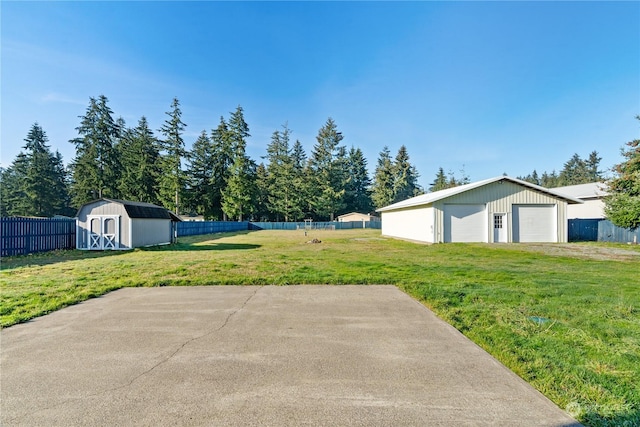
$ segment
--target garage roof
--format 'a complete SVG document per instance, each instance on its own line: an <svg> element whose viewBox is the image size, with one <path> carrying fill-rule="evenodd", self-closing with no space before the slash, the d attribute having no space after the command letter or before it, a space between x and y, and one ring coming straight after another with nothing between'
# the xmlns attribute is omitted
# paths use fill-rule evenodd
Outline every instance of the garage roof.
<svg viewBox="0 0 640 427"><path fill-rule="evenodd" d="M376 210L378 212L382 212L405 208L430 204L443 199L468 191L496 182L503 181L507 181L524 186L539 192L544 193L565 201L570 204L578 204L583 203L581 200L568 195L521 180L506 176L496 177L463 185L425 194L401 201L396 203Z"/></svg>

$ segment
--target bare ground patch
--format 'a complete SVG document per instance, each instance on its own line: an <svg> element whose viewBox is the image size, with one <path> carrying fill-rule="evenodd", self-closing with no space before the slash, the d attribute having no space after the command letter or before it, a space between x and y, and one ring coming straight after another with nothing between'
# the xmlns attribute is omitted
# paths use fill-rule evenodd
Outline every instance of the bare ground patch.
<svg viewBox="0 0 640 427"><path fill-rule="evenodd" d="M587 243L530 243L526 244L507 244L510 248L542 253L547 255L556 256L565 256L586 259L600 260L635 261L640 261L640 247L636 246L627 248L619 246L610 246L601 244Z"/></svg>

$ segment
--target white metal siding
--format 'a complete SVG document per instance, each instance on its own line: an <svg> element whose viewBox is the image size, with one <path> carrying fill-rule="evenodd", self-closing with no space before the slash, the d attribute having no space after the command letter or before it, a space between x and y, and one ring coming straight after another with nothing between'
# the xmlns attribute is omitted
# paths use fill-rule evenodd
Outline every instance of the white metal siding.
<svg viewBox="0 0 640 427"><path fill-rule="evenodd" d="M557 228L556 224L557 218L555 205L513 205L513 242L557 242Z"/></svg>
<svg viewBox="0 0 640 427"><path fill-rule="evenodd" d="M549 195L511 182L495 182L439 201L434 203L434 225L435 233L434 238L436 242L444 242L444 204L478 204L485 203L487 207L487 218L492 218L493 213L507 213L508 229L508 241L514 241L512 232L515 225L513 218L513 206L529 204L556 205L555 239L549 241L558 242L567 242L567 202ZM494 236L490 236L492 241Z"/></svg>
<svg viewBox="0 0 640 427"><path fill-rule="evenodd" d="M486 242L488 234L487 229L487 223L486 208L484 204L444 204L444 242Z"/></svg>
<svg viewBox="0 0 640 427"><path fill-rule="evenodd" d="M425 207L409 208L396 211L382 212L382 235L390 236L430 243L434 243L434 218L433 209L430 205Z"/></svg>

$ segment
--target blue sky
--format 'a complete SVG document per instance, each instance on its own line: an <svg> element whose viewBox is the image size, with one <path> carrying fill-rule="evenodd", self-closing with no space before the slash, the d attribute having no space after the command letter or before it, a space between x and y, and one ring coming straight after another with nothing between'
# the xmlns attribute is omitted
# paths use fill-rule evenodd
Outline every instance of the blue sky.
<svg viewBox="0 0 640 427"><path fill-rule="evenodd" d="M640 123L633 118L640 113L640 2L23 2L1 1L1 165L8 166L17 155L32 124L37 121L44 128L53 150L60 150L66 163L75 156L71 140L91 97L106 95L113 112L133 127L144 114L155 131L160 128L174 96L180 100L187 129L184 137L188 148L203 129L209 131L240 104L250 127L248 154L259 163L273 132L286 122L310 154L319 128L332 116L343 133L345 145L361 147L373 171L379 153L386 144L394 155L403 143L421 175L420 184L428 186L440 166L459 175L462 167L473 181L506 173L512 176L559 169L575 152L585 158L593 149L601 153L603 170L621 161L620 148L629 140L640 138Z"/></svg>

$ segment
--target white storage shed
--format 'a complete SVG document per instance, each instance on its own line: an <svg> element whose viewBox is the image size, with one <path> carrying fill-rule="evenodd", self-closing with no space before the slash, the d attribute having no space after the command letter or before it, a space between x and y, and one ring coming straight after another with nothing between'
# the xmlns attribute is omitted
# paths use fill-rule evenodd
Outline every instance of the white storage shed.
<svg viewBox="0 0 640 427"><path fill-rule="evenodd" d="M83 250L125 250L140 247L167 244L174 242L176 237L176 224L182 220L167 209L150 203L136 202L104 198L83 205L77 213L76 226L76 248Z"/></svg>
<svg viewBox="0 0 640 427"><path fill-rule="evenodd" d="M567 242L567 204L581 204L581 200L520 180L505 176L501 176L418 196L378 209L382 217L382 235L429 243L450 242Z"/></svg>

